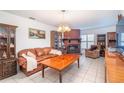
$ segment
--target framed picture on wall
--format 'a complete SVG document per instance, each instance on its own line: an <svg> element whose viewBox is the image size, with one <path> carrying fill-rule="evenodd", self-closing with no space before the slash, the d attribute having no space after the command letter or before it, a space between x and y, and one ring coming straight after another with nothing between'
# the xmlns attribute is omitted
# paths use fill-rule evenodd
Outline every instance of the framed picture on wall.
<svg viewBox="0 0 124 93"><path fill-rule="evenodd" d="M40 30L32 28L29 28L29 39L45 39L45 31L44 30Z"/></svg>

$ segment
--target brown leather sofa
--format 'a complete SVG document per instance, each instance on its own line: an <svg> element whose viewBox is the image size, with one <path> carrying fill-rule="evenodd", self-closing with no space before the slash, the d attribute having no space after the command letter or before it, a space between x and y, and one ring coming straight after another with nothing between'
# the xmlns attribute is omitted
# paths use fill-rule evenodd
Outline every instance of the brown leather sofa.
<svg viewBox="0 0 124 93"><path fill-rule="evenodd" d="M91 48L89 49L85 49L85 56L87 57L94 58L94 59L99 57L100 55L100 51L98 46L96 45L91 45Z"/></svg>
<svg viewBox="0 0 124 93"><path fill-rule="evenodd" d="M52 48L48 47L44 47L46 48L37 48L25 49L18 52L18 63L21 71L22 71L28 76L29 76L37 72L42 70L42 64L40 62L44 60L50 58L55 57L58 55L50 54L48 53L50 52ZM32 71L28 71L27 73L27 61L23 56L22 58L22 54L27 54L28 50L29 51L36 55L37 65L38 65L37 68Z"/></svg>

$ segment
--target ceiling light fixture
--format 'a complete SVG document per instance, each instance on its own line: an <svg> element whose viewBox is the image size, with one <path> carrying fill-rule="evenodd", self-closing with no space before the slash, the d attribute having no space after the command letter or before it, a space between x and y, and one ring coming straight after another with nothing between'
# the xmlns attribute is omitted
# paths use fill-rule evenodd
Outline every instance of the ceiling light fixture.
<svg viewBox="0 0 124 93"><path fill-rule="evenodd" d="M71 31L71 28L69 26L65 25L65 22L64 15L66 11L65 10L61 10L62 14L63 12L62 18L62 22L59 26L57 30L59 32L64 32L62 33L67 32Z"/></svg>

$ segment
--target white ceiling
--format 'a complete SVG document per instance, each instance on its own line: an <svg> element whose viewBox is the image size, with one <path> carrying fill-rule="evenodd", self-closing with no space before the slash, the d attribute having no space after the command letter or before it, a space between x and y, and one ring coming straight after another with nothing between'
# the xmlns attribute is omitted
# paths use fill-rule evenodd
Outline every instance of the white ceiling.
<svg viewBox="0 0 124 93"><path fill-rule="evenodd" d="M72 28L77 28L82 29L86 28L99 27L104 26L115 25L117 22L117 15L122 11L114 10L66 10L64 18L65 18L66 24L67 24ZM62 12L59 10L7 10L5 11L11 13L24 17L32 17L41 22L47 24L57 26L62 22Z"/></svg>

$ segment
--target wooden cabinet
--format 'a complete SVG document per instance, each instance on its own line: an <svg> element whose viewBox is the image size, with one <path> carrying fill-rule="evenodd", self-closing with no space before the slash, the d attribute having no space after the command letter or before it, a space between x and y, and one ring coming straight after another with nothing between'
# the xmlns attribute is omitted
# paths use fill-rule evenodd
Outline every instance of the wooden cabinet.
<svg viewBox="0 0 124 93"><path fill-rule="evenodd" d="M106 51L105 60L105 67L106 81L108 83L124 83L124 55L123 57L120 53L116 52L112 52Z"/></svg>
<svg viewBox="0 0 124 93"><path fill-rule="evenodd" d="M5 24L1 24L0 22L0 79L2 79L13 75L17 73L16 64L16 59L15 46L16 48L15 41L15 34L16 26L9 25Z"/></svg>
<svg viewBox="0 0 124 93"><path fill-rule="evenodd" d="M71 31L69 32L64 32L64 38L67 39L71 39L80 38L80 29L71 29Z"/></svg>
<svg viewBox="0 0 124 93"><path fill-rule="evenodd" d="M1 71L2 75L1 73L2 77L0 79L6 78L10 76L15 75L17 72L17 64L15 59L9 59L7 60L3 60L1 61L2 73Z"/></svg>
<svg viewBox="0 0 124 93"><path fill-rule="evenodd" d="M115 48L116 46L116 40L117 36L116 38L116 32L108 32L107 35L107 41L108 47Z"/></svg>
<svg viewBox="0 0 124 93"><path fill-rule="evenodd" d="M69 32L64 32L63 34L59 32L55 31L51 31L51 47L57 49L61 50L63 53L80 53L80 45L81 41L80 36L80 29L71 29L71 31Z"/></svg>
<svg viewBox="0 0 124 93"><path fill-rule="evenodd" d="M108 40L116 40L116 32L108 32L107 35Z"/></svg>
<svg viewBox="0 0 124 93"><path fill-rule="evenodd" d="M71 29L71 31L69 32L64 32L64 36L63 41L65 49L67 52L68 53L76 53L81 54L81 46L80 48L81 42L80 33L80 29Z"/></svg>

